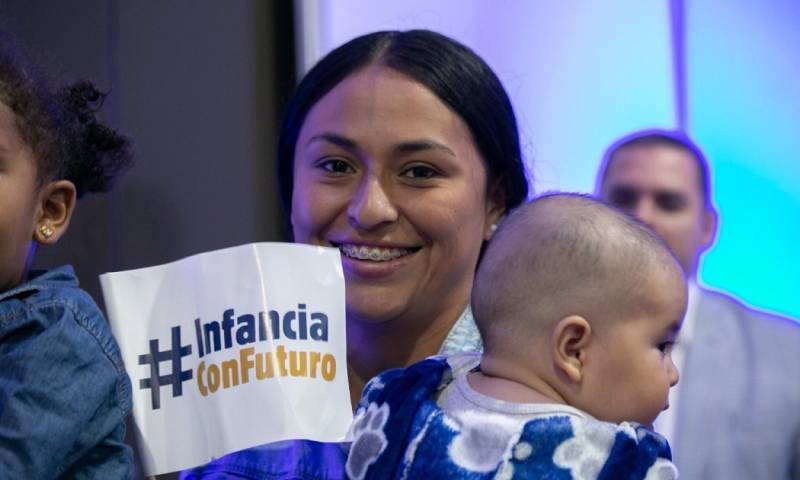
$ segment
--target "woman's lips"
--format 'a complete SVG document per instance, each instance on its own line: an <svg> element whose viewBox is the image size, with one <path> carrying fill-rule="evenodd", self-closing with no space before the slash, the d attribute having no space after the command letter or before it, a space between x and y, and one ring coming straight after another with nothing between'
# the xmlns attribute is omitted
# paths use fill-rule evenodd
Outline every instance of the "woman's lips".
<svg viewBox="0 0 800 480"><path fill-rule="evenodd" d="M365 279L376 280L388 277L407 265L415 253L419 251L421 247L388 247L370 246L346 243L336 244L342 254L342 262L346 272L357 277Z"/></svg>
<svg viewBox="0 0 800 480"><path fill-rule="evenodd" d="M419 249L401 248L387 248L383 247L348 244L340 244L338 246L343 255L349 258L359 260L363 260L381 262L390 261L412 253Z"/></svg>

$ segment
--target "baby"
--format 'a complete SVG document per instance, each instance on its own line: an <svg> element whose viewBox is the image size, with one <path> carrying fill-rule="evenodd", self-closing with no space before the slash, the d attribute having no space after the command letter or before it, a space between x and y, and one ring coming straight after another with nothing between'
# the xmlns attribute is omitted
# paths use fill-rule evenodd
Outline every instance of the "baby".
<svg viewBox="0 0 800 480"><path fill-rule="evenodd" d="M105 97L88 82L79 82L52 94L36 82L0 36L0 477L20 479L83 478L130 478L132 474L132 452L124 442L126 417L131 410L131 385L122 363L119 350L104 317L88 294L80 289L72 268L65 266L47 271L30 271L30 263L38 246L54 245L67 229L78 197L85 193L108 190L114 177L130 163L129 141L95 119L95 112Z"/></svg>
<svg viewBox="0 0 800 480"><path fill-rule="evenodd" d="M484 342L484 355L464 354L447 358L433 357L405 369L384 372L366 386L352 430L353 440L346 469L349 478L486 478L663 479L678 478L665 440L647 428L667 405L669 388L679 380L670 356L686 307L686 285L679 264L659 238L632 218L585 196L552 193L520 207L501 224L485 252L477 272L472 299L473 313Z"/></svg>

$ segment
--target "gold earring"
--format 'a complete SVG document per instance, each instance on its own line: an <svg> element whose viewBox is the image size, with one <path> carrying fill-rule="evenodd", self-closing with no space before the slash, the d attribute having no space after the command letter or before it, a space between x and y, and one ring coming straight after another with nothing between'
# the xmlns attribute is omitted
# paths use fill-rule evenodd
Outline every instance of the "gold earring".
<svg viewBox="0 0 800 480"><path fill-rule="evenodd" d="M50 226L46 225L41 225L38 229L38 231L45 240L49 239L53 236L54 232L52 228Z"/></svg>

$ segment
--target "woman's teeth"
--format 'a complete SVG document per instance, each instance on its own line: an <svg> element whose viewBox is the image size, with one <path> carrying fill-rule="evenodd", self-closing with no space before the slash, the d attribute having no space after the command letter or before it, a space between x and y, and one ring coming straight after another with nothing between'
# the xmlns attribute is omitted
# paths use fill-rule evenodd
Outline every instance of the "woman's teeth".
<svg viewBox="0 0 800 480"><path fill-rule="evenodd" d="M396 248L384 248L349 245L340 245L339 248L342 253L347 257L361 260L382 261L387 261L395 259L411 253L412 251L408 249Z"/></svg>

